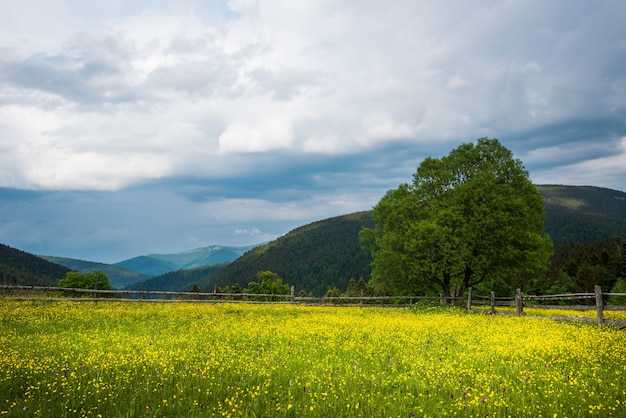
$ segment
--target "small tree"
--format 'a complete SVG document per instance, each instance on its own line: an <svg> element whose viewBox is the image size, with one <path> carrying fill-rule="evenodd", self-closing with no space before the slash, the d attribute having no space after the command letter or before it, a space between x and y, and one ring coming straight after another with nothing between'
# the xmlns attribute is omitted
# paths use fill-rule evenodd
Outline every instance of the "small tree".
<svg viewBox="0 0 626 418"><path fill-rule="evenodd" d="M198 285L194 283L191 288L190 291L190 292L195 293L201 293L201 290ZM193 295L192 294L191 299L195 300L199 300L201 296L197 295Z"/></svg>
<svg viewBox="0 0 626 418"><path fill-rule="evenodd" d="M255 294L284 295L290 294L290 286L287 284L283 284L283 280L276 273L269 271L259 271L256 276L260 281L260 283L254 281L249 283L248 288L244 289L244 293ZM284 300L284 298L276 297L261 297L262 300L271 300L273 301ZM258 301L259 297L252 297L251 299Z"/></svg>
<svg viewBox="0 0 626 418"><path fill-rule="evenodd" d="M359 289L356 280L352 276L349 280L346 290L344 294L345 296L350 297L354 297L359 296Z"/></svg>
<svg viewBox="0 0 626 418"><path fill-rule="evenodd" d="M105 274L98 270L95 271L82 273L74 271L66 272L66 276L57 283L57 287L62 288L84 289L105 290L112 290L113 288L108 282L108 278Z"/></svg>
<svg viewBox="0 0 626 418"><path fill-rule="evenodd" d="M626 294L626 279L623 278L619 278L609 293L619 293ZM610 296L608 303L609 305L613 305L626 306L626 296Z"/></svg>
<svg viewBox="0 0 626 418"><path fill-rule="evenodd" d="M82 273L74 271L68 272L64 278L57 283L57 287L64 288L96 289L101 290L112 290L113 288L108 282L108 278L105 274L98 270Z"/></svg>
<svg viewBox="0 0 626 418"><path fill-rule="evenodd" d="M342 295L340 290L335 286L336 287L328 288L328 289L324 297L341 297Z"/></svg>

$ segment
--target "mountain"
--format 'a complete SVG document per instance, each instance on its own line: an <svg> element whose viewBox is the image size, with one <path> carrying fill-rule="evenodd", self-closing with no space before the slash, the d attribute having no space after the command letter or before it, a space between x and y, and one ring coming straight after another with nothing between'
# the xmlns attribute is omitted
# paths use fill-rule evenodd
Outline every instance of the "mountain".
<svg viewBox="0 0 626 418"><path fill-rule="evenodd" d="M0 243L0 283L4 284L25 285L50 286L56 285L57 281L64 278L69 269L61 265L50 262L32 254L19 250Z"/></svg>
<svg viewBox="0 0 626 418"><path fill-rule="evenodd" d="M140 256L119 262L113 265L136 271L152 276L156 276L183 269L187 269L209 265L231 262L239 257L254 246L236 247L214 245L174 254L153 254Z"/></svg>
<svg viewBox="0 0 626 418"><path fill-rule="evenodd" d="M255 281L258 272L268 270L277 273L285 282L296 286L296 291L304 290L317 296L324 294L329 287L336 286L345 289L350 278L369 278L371 257L369 253L360 248L358 236L362 227L374 227L370 210L327 219L302 226L267 244L253 248L242 256L199 284L203 291L212 291L216 285L222 287L237 283L245 288L250 281Z"/></svg>
<svg viewBox="0 0 626 418"><path fill-rule="evenodd" d="M300 227L269 243L256 247L232 247L212 246L170 255L153 254L124 261L115 265L157 276L174 270L185 269L175 274L160 276L148 281L129 285L148 290L187 290L192 283L197 283L203 291L212 292L215 286L225 287L237 283L244 287L251 281L255 281L257 272L267 270L273 271L283 278L285 282L295 286L297 292L303 290L316 296L323 295L331 286L345 289L350 278L369 280L371 258L368 252L362 250L359 245L358 234L362 227L372 227L371 210L319 221ZM626 238L626 193L610 189L588 186L538 185L537 189L542 194L547 215L544 227L556 245L607 241L616 236ZM4 283L23 284L53 284L65 275L68 269L35 256L0 244L0 281ZM226 265L211 266L206 269L188 269L202 263L216 264L231 261ZM106 265L99 265L99 269L109 276L104 270Z"/></svg>
<svg viewBox="0 0 626 418"><path fill-rule="evenodd" d="M237 283L243 287L255 280L258 271L270 270L278 274L284 281L296 287L296 292L303 290L316 296L322 295L333 285L344 291L351 277L369 279L371 256L359 247L358 233L362 227L372 227L371 210L328 219L297 228L276 240L251 250L199 284L203 291L212 291L215 286L223 287ZM545 226L555 245L574 243L586 243L610 239L615 236L626 237L626 193L609 189L587 186L537 185L537 189L542 194L547 215Z"/></svg>
<svg viewBox="0 0 626 418"><path fill-rule="evenodd" d="M139 256L113 264L115 266L131 270L154 277L165 273L177 270L176 264L158 259L149 255L147 256Z"/></svg>
<svg viewBox="0 0 626 418"><path fill-rule="evenodd" d="M184 269L171 272L137 283L127 286L127 290L165 291L190 291L193 285L206 280L225 267L228 263L221 263L188 269Z"/></svg>
<svg viewBox="0 0 626 418"><path fill-rule="evenodd" d="M610 189L588 186L538 185L537 189L542 194L547 215L545 223L546 231L551 237L555 245L578 243L589 243L597 241L605 241L617 236L626 237L626 193Z"/></svg>
<svg viewBox="0 0 626 418"><path fill-rule="evenodd" d="M105 274L108 278L109 284L116 289L121 289L138 282L141 282L149 279L153 276L136 271L113 265L74 259L68 258L49 256L41 256L41 258L66 267L72 270L83 273L98 270Z"/></svg>

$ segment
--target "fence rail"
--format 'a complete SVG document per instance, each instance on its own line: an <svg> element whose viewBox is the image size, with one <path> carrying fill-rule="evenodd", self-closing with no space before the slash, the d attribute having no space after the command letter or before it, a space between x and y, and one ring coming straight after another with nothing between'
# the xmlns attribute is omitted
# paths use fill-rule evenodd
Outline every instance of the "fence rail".
<svg viewBox="0 0 626 418"><path fill-rule="evenodd" d="M153 291L129 290L104 290L21 285L0 285L0 290L4 289L5 295L0 295L0 299L5 298L25 300L41 300L41 297L23 296L9 293L13 291L19 291L31 294L35 292L49 294L44 299L49 301L66 300L95 301L134 301L157 302L207 302L211 303L230 302L262 303L270 301L274 303L281 302L285 303L318 304L354 305L367 306L371 305L380 306L407 306L412 305L419 300L430 300L437 301L442 304L450 302L462 302L467 299L460 297L426 296L383 296L321 297L296 296L292 285L291 294L216 293L195 292ZM61 297L61 294L87 295L92 297Z"/></svg>
<svg viewBox="0 0 626 418"><path fill-rule="evenodd" d="M468 300L467 304L468 310L485 311L485 309L474 307L476 305L481 306L489 305L489 313L494 314L498 313L500 314L525 315L524 308L535 308L544 309L589 311L596 310L596 318L569 316L551 316L550 319L589 322L597 322L600 329L604 323L626 326L626 321L606 319L604 316L604 311L626 311L626 306L613 306L604 304L604 298L614 296L626 296L626 293L603 293L600 286L594 286L594 293L583 293L563 294L539 296L535 295L521 295L521 290L517 288L515 297L495 297L494 292L489 296L472 296L471 288L468 294ZM534 301L538 302L549 301L562 301L585 300L592 299L596 302L592 305L549 305L529 304L523 303L526 301ZM504 311L497 311L496 306L516 307L515 313ZM478 299L473 301L472 297Z"/></svg>
<svg viewBox="0 0 626 418"><path fill-rule="evenodd" d="M299 304L357 306L409 306L420 300L430 300L445 304L465 303L468 311L487 312L491 314L525 315L524 308L559 309L585 311L596 310L596 318L568 316L552 316L551 319L591 322L597 322L600 329L604 323L626 326L626 321L605 319L603 311L626 311L626 306L606 306L603 301L605 297L615 296L626 297L626 293L603 293L600 286L595 286L595 293L579 293L536 296L538 295L522 295L518 288L514 297L496 297L493 290L489 296L473 294L470 287L464 297L424 296L367 296L337 297L322 297L296 296L293 285L290 294L278 295L272 294L224 293L124 290L104 290L18 285L0 285L0 290L4 289L4 294L0 294L0 299L25 300L42 300L42 297L32 297L33 292L48 293L44 299L48 301L95 301L172 302L200 302L215 303L226 302L265 303L269 302ZM529 302L586 300L594 298L594 305L541 305L524 303ZM496 307L516 307L515 312L505 311ZM87 295L78 297L61 296L62 294ZM19 295L25 292L29 295Z"/></svg>

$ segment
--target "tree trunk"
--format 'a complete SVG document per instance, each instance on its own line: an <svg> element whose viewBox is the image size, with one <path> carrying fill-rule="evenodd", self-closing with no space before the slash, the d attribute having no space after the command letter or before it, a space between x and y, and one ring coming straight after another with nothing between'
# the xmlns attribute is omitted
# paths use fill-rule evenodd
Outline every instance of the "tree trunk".
<svg viewBox="0 0 626 418"><path fill-rule="evenodd" d="M471 268L467 265L464 272L463 282L462 283L461 289L462 288L460 295L464 295L463 294L467 288L471 286L471 280L473 272Z"/></svg>
<svg viewBox="0 0 626 418"><path fill-rule="evenodd" d="M443 293L444 301L447 305L449 302L450 295L451 287L450 289L451 280L451 276L449 272L445 272L443 275L443 283L442 281Z"/></svg>

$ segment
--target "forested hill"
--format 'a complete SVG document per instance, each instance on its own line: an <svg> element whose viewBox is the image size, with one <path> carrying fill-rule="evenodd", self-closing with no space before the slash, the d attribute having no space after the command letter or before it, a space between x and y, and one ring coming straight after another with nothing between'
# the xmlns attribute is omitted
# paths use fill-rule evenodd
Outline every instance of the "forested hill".
<svg viewBox="0 0 626 418"><path fill-rule="evenodd" d="M206 280L224 268L228 263L214 264L171 272L137 283L128 286L125 288L131 290L154 291L191 291L194 285Z"/></svg>
<svg viewBox="0 0 626 418"><path fill-rule="evenodd" d="M63 266L48 261L34 255L11 247L0 243L0 284L6 284L52 286L56 284L57 281L65 276L69 269Z"/></svg>
<svg viewBox="0 0 626 418"><path fill-rule="evenodd" d="M105 274L108 278L111 286L117 289L122 289L135 283L142 282L153 277L143 273L113 265L68 258L48 256L40 256L46 260L64 266L74 271L84 273L98 270Z"/></svg>
<svg viewBox="0 0 626 418"><path fill-rule="evenodd" d="M344 291L351 277L369 279L371 256L359 247L358 234L362 227L372 227L371 210L320 221L298 228L270 243L253 249L201 283L202 291L212 291L215 285L222 287L236 283L244 287L251 281L256 280L257 271L270 270L282 277L285 282L296 286L296 291L304 290L317 296L323 295L333 285ZM607 241L616 236L626 237L626 193L597 187L575 186L540 185L538 189L544 198L547 215L545 225L555 245Z"/></svg>
<svg viewBox="0 0 626 418"><path fill-rule="evenodd" d="M329 287L337 286L345 289L350 277L369 279L371 258L368 252L362 250L359 245L358 235L363 226L374 227L370 210L332 218L312 223L298 228L270 243L254 248L199 285L203 291L213 291L215 285L222 287L237 283L244 287L251 281L255 281L257 272L269 270L279 274L287 283L296 285L297 290L304 290L315 295L323 295Z"/></svg>
<svg viewBox="0 0 626 418"><path fill-rule="evenodd" d="M579 243L589 243L597 241L606 241L616 236L626 237L626 193L610 189L587 186L540 185L536 187L544 198L544 203L547 214L545 225L546 231L551 237L555 245Z"/></svg>
<svg viewBox="0 0 626 418"><path fill-rule="evenodd" d="M358 234L362 227L373 227L370 210L315 222L298 228L270 243L250 250L241 257L217 272L213 269L203 272L195 270L180 277L173 274L158 280L166 282L159 285L168 289L187 290L192 280L200 285L202 290L213 291L215 285L223 287L237 283L243 287L255 280L257 272L268 270L273 271L283 278L285 282L296 286L297 291L303 290L314 295L322 295L332 286L344 291L350 278L369 280L371 256L359 247ZM538 190L543 195L547 214L545 226L555 245L586 243L609 240L617 236L626 238L626 193L609 189L587 186L539 185ZM0 282L13 284L54 285L69 269L16 249L0 244ZM168 281L172 281L183 287L171 286Z"/></svg>

